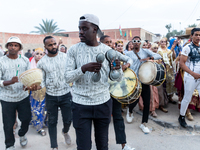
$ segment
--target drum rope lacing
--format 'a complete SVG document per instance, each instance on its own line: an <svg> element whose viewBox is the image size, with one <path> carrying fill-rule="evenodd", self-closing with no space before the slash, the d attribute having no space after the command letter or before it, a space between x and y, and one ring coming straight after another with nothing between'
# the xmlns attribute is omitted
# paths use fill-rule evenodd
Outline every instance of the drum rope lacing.
<svg viewBox="0 0 200 150"><path fill-rule="evenodd" d="M161 85L166 78L166 73L163 79L161 78L162 72L165 72L165 69L159 68L160 69L156 71L159 72L160 72L159 80L158 81L156 80L155 79L152 85L156 85L157 84ZM164 65L163 68L165 68Z"/></svg>
<svg viewBox="0 0 200 150"><path fill-rule="evenodd" d="M131 97L127 97L128 100L127 101L128 104L134 103L139 97L141 95L141 90L142 90L142 88L139 82L136 88L139 92L134 93L134 95L131 96ZM131 101L132 100L132 97L135 97L136 96L137 98L136 97L134 101ZM130 101L132 102L130 103ZM136 95L137 95L137 96Z"/></svg>

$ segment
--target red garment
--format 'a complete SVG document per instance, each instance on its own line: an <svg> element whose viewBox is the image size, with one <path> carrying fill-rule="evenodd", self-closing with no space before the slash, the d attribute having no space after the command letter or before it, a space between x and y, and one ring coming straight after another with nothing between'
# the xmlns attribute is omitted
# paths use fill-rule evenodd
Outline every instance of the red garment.
<svg viewBox="0 0 200 150"><path fill-rule="evenodd" d="M174 86L178 89L176 90L180 90L178 91L184 90L183 80L181 74L180 69L175 78L175 85Z"/></svg>
<svg viewBox="0 0 200 150"><path fill-rule="evenodd" d="M29 59L30 63L33 57L30 57Z"/></svg>

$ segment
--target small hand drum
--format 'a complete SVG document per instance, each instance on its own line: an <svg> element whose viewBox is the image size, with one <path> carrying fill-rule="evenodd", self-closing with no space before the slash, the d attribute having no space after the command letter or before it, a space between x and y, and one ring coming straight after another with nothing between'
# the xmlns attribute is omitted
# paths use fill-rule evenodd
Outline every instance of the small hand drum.
<svg viewBox="0 0 200 150"><path fill-rule="evenodd" d="M24 72L19 76L19 80L23 85L27 87L31 87L33 85L40 85L43 79L42 71L40 69L34 68L35 69L31 69Z"/></svg>
<svg viewBox="0 0 200 150"><path fill-rule="evenodd" d="M112 97L114 98L119 102L123 104L130 104L136 101L139 97L141 93L142 89L141 85L139 81L135 72L128 68L124 71L124 72L122 80L120 82L108 80L110 86L109 90Z"/></svg>

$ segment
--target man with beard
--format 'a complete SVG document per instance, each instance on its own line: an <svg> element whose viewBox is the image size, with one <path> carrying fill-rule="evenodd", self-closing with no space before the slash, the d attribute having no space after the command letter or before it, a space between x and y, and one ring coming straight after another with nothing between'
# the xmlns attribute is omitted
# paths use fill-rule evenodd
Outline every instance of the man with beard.
<svg viewBox="0 0 200 150"><path fill-rule="evenodd" d="M64 75L66 66L66 54L59 51L58 50L58 46L55 39L51 36L46 36L43 41L45 49L48 51L48 54L43 57L37 64L37 68L41 69L43 73L43 81L41 85L42 88L46 86L46 104L48 120L48 127L51 145L52 150L53 149L58 149L57 138L57 129L58 111L58 107L60 107L62 115L63 124L64 126L62 130L62 133L65 139L66 144L70 145L71 143L71 139L68 133L71 123L71 115L72 117L71 110L71 95L69 85L67 84L66 83Z"/></svg>
<svg viewBox="0 0 200 150"><path fill-rule="evenodd" d="M74 82L73 89L72 109L73 113L73 125L75 129L76 133L76 141L78 150L91 150L91 134L92 124L94 125L95 135L95 139L97 150L108 150L108 129L111 117L112 109L112 100L110 97L109 89L108 76L111 70L110 68L111 62L105 59L102 63L96 63L96 57L99 53L103 53L105 55L107 51L111 49L110 47L97 41L97 32L99 28L99 18L92 14L86 14L80 17L79 24L79 35L81 42L73 46L68 50L67 55L67 59L66 72L65 76L68 83ZM126 56L116 51L117 58L122 61L127 62L127 68L132 64L132 60ZM92 80L93 73L100 73L101 77L97 83ZM116 69L120 69L120 62L118 61ZM122 73L122 69L121 72L119 79L121 79Z"/></svg>

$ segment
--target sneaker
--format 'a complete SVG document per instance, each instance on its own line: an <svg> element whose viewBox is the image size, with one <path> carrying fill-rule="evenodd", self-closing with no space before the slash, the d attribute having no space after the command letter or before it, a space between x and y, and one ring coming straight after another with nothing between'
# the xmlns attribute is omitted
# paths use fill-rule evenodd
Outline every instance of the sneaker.
<svg viewBox="0 0 200 150"><path fill-rule="evenodd" d="M27 145L28 141L26 137L24 136L26 135L20 137L20 144L23 148L24 147Z"/></svg>
<svg viewBox="0 0 200 150"><path fill-rule="evenodd" d="M181 116L181 114L178 119L179 122L182 127L186 128L187 127L187 123L185 121L185 116Z"/></svg>
<svg viewBox="0 0 200 150"><path fill-rule="evenodd" d="M52 150L58 150L58 148L52 148Z"/></svg>
<svg viewBox="0 0 200 150"><path fill-rule="evenodd" d="M71 138L68 133L64 133L62 130L62 135L63 135L65 139L65 143L69 145L71 144Z"/></svg>
<svg viewBox="0 0 200 150"><path fill-rule="evenodd" d="M132 122L134 117L132 112L131 114L129 111L129 109L127 109L127 113L126 118L127 122L130 123Z"/></svg>
<svg viewBox="0 0 200 150"><path fill-rule="evenodd" d="M150 129L149 131L148 126L147 128L145 123L144 123L140 125L140 127L145 134L146 134L150 133Z"/></svg>
<svg viewBox="0 0 200 150"><path fill-rule="evenodd" d="M135 150L135 148L131 148L129 145L125 144L124 148L121 150Z"/></svg>
<svg viewBox="0 0 200 150"><path fill-rule="evenodd" d="M15 147L13 146L6 148L6 150L15 150Z"/></svg>

